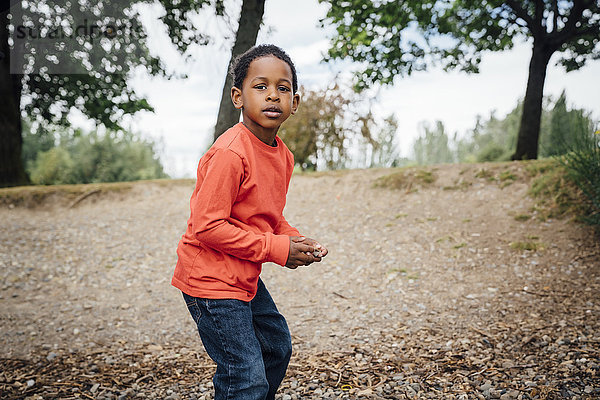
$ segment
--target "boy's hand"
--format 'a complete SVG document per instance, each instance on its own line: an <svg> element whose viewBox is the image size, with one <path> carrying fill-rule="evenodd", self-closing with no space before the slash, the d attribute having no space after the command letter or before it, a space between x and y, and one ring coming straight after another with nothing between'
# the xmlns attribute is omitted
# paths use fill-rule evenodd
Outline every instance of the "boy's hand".
<svg viewBox="0 0 600 400"><path fill-rule="evenodd" d="M286 267L293 269L297 268L299 266L305 266L315 262L320 262L322 257L328 253L327 249L312 239L303 237L291 236L290 239L290 249L288 259L286 263ZM318 257L314 255L318 253Z"/></svg>
<svg viewBox="0 0 600 400"><path fill-rule="evenodd" d="M290 247L288 259L285 266L289 268L294 269L300 266L307 266L318 259L312 253L316 250L313 246L308 244L305 237L290 236Z"/></svg>
<svg viewBox="0 0 600 400"><path fill-rule="evenodd" d="M309 238L305 238L304 243L305 243L314 247L315 251L314 250L312 254L316 257L316 262L320 262L322 258L326 256L328 254L328 250L322 245L313 239Z"/></svg>

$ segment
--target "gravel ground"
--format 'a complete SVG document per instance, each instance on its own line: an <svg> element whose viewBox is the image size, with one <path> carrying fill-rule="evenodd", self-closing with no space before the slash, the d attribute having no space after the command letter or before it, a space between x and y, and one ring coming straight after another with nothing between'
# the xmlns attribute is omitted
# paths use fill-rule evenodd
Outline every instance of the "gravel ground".
<svg viewBox="0 0 600 400"><path fill-rule="evenodd" d="M492 399L600 399L600 250L589 229L568 220L542 219L527 192L530 181L522 164L444 165L429 169L434 183L415 178L398 190L373 186L381 178L394 170L359 170L293 176L285 217L305 235L319 240L331 250L324 262L295 270L265 264L262 277L289 324L295 351L278 399L401 399L405 398ZM170 285L176 246L187 221L191 185L174 182L171 186L139 182L127 193L92 195L72 209L59 202L34 209L7 207L0 209L0 345L1 349L0 398L212 399L211 375L215 369L206 355L179 292Z"/></svg>

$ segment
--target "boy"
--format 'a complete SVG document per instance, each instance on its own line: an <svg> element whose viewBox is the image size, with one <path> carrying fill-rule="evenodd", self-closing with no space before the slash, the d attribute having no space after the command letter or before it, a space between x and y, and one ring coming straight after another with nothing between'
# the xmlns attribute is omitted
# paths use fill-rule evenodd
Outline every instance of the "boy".
<svg viewBox="0 0 600 400"><path fill-rule="evenodd" d="M298 231L287 223L282 213L293 168L293 156L277 135L280 125L297 110L299 100L295 67L287 54L276 46L260 44L237 58L232 67L234 82L231 95L235 107L242 110L242 121L221 135L199 162L196 186L190 201L191 213L186 231L178 245L178 260L172 281L173 285L181 290L207 353L218 364L214 377L215 399L274 399L276 391L284 376L291 354L291 338L285 319L278 311L270 295L259 276L263 262L273 262L293 269L319 261L327 254L328 250L312 239L301 237Z"/></svg>

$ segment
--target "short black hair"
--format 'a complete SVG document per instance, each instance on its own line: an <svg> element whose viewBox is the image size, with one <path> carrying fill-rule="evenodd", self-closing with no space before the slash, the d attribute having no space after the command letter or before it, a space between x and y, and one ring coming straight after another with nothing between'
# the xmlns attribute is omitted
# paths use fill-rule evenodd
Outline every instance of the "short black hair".
<svg viewBox="0 0 600 400"><path fill-rule="evenodd" d="M253 47L237 57L236 57L231 66L230 71L233 78L233 85L238 88L242 88L243 81L246 78L250 63L256 59L268 56L273 56L285 62L290 66L292 73L292 79L293 93L296 93L298 87L296 69L289 55L283 49L271 44L262 44Z"/></svg>

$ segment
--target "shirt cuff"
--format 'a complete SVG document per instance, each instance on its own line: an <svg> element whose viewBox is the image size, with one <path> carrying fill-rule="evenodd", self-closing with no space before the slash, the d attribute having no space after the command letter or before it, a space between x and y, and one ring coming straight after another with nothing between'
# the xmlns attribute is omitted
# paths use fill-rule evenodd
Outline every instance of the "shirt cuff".
<svg viewBox="0 0 600 400"><path fill-rule="evenodd" d="M290 240L289 236L285 235L273 235L271 239L269 255L270 261L282 266L285 266L289 255L290 245Z"/></svg>

